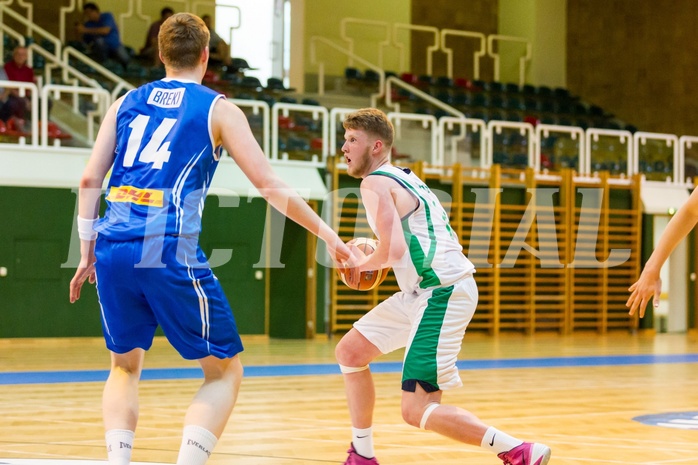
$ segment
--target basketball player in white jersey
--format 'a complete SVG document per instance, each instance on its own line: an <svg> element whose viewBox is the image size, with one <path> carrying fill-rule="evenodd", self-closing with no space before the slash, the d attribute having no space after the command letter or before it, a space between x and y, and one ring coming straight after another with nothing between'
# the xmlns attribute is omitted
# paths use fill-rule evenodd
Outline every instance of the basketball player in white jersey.
<svg viewBox="0 0 698 465"><path fill-rule="evenodd" d="M156 328L160 326L168 340L185 359L199 360L205 379L187 411L177 465L204 465L225 427L236 400L243 371L238 355L243 350L230 306L198 243L204 201L223 146L256 188L277 209L325 241L334 259L349 258L350 250L293 189L286 185L273 171L253 135L243 112L221 95L201 85L209 57L209 32L203 20L189 13L179 13L164 21L159 33L159 51L166 70L166 78L139 87L116 101L106 114L80 183L78 229L81 240L81 261L70 286L70 301L77 301L85 279L97 284L105 342L111 353L111 370L103 392L103 416L109 465L129 465L138 417L138 384L146 351L150 348ZM102 183L111 168L105 217L98 220ZM240 227L244 227L244 218L239 218Z"/></svg>
<svg viewBox="0 0 698 465"><path fill-rule="evenodd" d="M349 175L362 179L360 189L368 220L379 241L377 249L358 263L358 270L363 271L392 267L401 290L381 303L356 322L336 346L336 356L344 378L353 436L346 465L377 465L373 446L372 423L375 394L369 363L378 356L405 347L402 380L402 416L408 424L492 451L507 465L546 465L552 452L546 445L524 442L488 425L466 410L441 403L443 391L462 386L456 363L465 331L475 311L479 294L473 276L474 266L464 255L458 238L449 226L448 217L437 198L421 180L408 170L392 166L389 159L395 130L384 113L375 109L362 109L348 115L344 122L345 142L342 148Z"/></svg>

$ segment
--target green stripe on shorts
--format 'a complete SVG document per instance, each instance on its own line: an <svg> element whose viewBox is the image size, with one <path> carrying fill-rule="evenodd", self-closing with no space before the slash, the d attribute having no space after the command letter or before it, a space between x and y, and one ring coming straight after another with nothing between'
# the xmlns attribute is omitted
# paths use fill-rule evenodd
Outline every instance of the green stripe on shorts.
<svg viewBox="0 0 698 465"><path fill-rule="evenodd" d="M432 296L428 299L427 306L414 338L410 346L405 359L402 379L403 383L407 380L416 380L426 382L438 388L438 377L437 352L441 331L449 300L452 294L454 285L443 288L438 288L432 291Z"/></svg>

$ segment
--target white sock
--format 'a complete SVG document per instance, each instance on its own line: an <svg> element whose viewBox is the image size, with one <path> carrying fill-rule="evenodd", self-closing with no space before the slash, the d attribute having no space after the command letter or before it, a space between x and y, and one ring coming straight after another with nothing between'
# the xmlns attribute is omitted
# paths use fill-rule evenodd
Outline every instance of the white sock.
<svg viewBox="0 0 698 465"><path fill-rule="evenodd" d="M493 427L489 427L482 439L481 447L491 450L496 454L499 454L503 452L507 452L523 443L523 441L515 438L507 434L500 431Z"/></svg>
<svg viewBox="0 0 698 465"><path fill-rule="evenodd" d="M194 425L188 425L184 427L182 441L176 465L201 465L205 464L212 452L217 442L217 437L209 431L201 427Z"/></svg>
<svg viewBox="0 0 698 465"><path fill-rule="evenodd" d="M362 456L369 459L375 457L372 432L372 427L361 429L352 427L352 444L357 453Z"/></svg>
<svg viewBox="0 0 698 465"><path fill-rule="evenodd" d="M108 462L109 465L129 465L131 458L135 433L133 431L117 429L106 431L105 438L107 448Z"/></svg>

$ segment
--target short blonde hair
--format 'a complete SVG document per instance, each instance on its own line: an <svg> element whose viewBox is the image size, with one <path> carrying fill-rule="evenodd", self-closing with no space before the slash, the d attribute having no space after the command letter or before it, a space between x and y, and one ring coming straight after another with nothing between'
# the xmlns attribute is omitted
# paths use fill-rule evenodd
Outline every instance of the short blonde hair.
<svg viewBox="0 0 698 465"><path fill-rule="evenodd" d="M188 13L176 13L163 22L158 35L158 45L165 66L176 69L191 69L197 67L202 52L209 45L210 34L202 19L195 15Z"/></svg>
<svg viewBox="0 0 698 465"><path fill-rule="evenodd" d="M388 149L392 147L394 136L394 128L384 112L375 108L364 108L351 113L346 116L343 122L343 126L345 130L349 129L362 130L378 137Z"/></svg>

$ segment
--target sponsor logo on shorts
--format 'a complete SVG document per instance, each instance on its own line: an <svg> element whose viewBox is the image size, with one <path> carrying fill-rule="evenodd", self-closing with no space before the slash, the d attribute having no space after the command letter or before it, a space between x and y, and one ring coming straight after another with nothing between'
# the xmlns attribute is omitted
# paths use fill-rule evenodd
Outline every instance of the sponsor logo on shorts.
<svg viewBox="0 0 698 465"><path fill-rule="evenodd" d="M122 202L148 206L159 207L163 207L163 191L154 189L142 189L131 186L110 187L111 188L106 200L113 202Z"/></svg>

